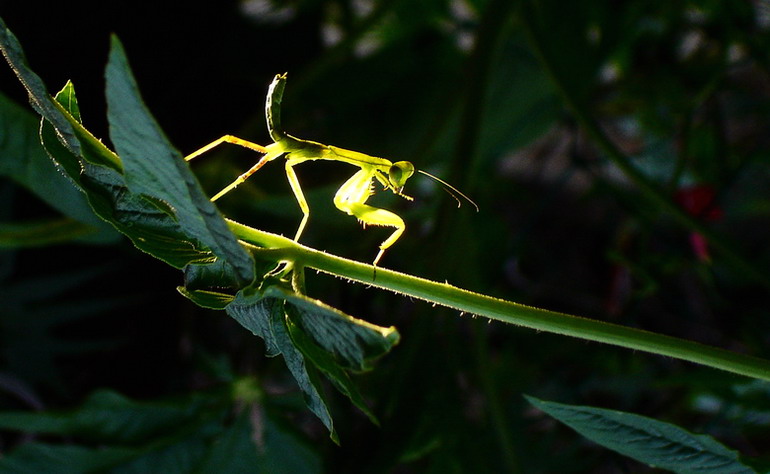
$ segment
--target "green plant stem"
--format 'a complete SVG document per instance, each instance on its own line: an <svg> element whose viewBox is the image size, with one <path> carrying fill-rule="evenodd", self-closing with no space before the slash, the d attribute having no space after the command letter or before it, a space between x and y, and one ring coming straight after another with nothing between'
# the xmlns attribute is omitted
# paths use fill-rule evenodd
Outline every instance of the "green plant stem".
<svg viewBox="0 0 770 474"><path fill-rule="evenodd" d="M228 221L231 230L244 242L258 247L254 254L258 257L261 251L268 252L271 259L277 258L339 277L455 309L460 312L551 333L559 334L674 358L754 378L770 381L770 361L721 349L674 337L609 323L528 306L458 288L447 283L441 283L335 256L303 246L287 238L257 230L236 222Z"/></svg>
<svg viewBox="0 0 770 474"><path fill-rule="evenodd" d="M670 216L685 229L701 234L726 263L732 266L736 273L746 276L770 289L770 276L734 249L732 245L702 222L689 214L679 206L652 180L635 167L631 161L610 139L589 111L585 103L579 99L568 86L567 79L557 66L554 59L543 46L543 40L531 23L534 16L531 5L527 2L523 2L520 25L534 51L569 110L582 127L613 164L618 167L637 188L643 197Z"/></svg>

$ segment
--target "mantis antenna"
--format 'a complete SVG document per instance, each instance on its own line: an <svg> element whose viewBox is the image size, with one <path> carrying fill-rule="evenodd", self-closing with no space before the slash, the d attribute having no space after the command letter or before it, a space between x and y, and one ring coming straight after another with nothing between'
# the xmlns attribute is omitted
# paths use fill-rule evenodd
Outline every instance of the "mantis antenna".
<svg viewBox="0 0 770 474"><path fill-rule="evenodd" d="M302 212L303 216L293 240L298 241L309 218L310 211L298 178L293 167L306 161L323 160L345 162L360 169L340 187L334 197L334 205L340 210L355 217L364 225L382 226L395 228L392 234L380 244L378 253L373 262L376 266L386 250L400 238L406 227L402 218L393 212L367 205L366 201L374 193L373 181L378 181L384 188L405 199L412 200L410 196L402 193L405 183L416 171L438 182L461 205L458 195L466 200L478 210L478 206L468 197L457 189L441 179L421 170L416 170L413 164L407 161L392 162L386 159L294 137L284 131L281 124L281 103L287 75L278 74L269 87L265 109L268 130L274 143L264 147L255 143L230 135L225 135L185 157L189 161L223 143L235 144L263 154L259 161L235 180L210 199L215 201L234 189L267 163L281 157L285 159L285 171L291 188Z"/></svg>
<svg viewBox="0 0 770 474"><path fill-rule="evenodd" d="M471 199L463 193L456 188L445 181L427 172L418 169L417 172L426 176L434 180L442 185L444 190L456 200L458 204L458 208L462 207L461 206L461 202L457 195L461 196L463 198L475 208L476 212L479 212L479 208L477 204Z"/></svg>

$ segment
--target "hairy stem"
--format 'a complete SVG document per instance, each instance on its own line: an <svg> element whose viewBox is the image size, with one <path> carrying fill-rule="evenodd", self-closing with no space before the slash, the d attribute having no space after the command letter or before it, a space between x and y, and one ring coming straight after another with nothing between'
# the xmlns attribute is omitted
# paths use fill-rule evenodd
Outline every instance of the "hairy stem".
<svg viewBox="0 0 770 474"><path fill-rule="evenodd" d="M288 261L332 275L451 308L458 311L533 329L675 358L742 375L770 381L770 361L670 336L524 305L473 292L450 285L342 258L303 246L287 238L257 230L232 221L228 221L230 228L239 239L250 244L271 249L270 256Z"/></svg>

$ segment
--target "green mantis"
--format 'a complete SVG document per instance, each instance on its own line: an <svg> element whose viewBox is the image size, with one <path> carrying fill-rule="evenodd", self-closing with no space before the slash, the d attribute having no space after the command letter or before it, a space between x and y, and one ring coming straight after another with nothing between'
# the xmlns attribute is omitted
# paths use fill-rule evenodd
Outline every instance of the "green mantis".
<svg viewBox="0 0 770 474"><path fill-rule="evenodd" d="M344 162L355 166L360 169L340 187L334 197L333 203L339 210L355 217L364 225L382 226L395 228L392 234L380 244L378 253L372 265L377 265L386 250L400 238L406 227L402 218L393 212L365 204L374 191L374 181L379 182L384 188L409 201L414 199L402 192L407 181L416 171L437 181L461 204L456 195L461 196L478 210L478 206L468 197L444 181L422 170L416 170L413 164L407 161L392 162L386 159L311 141L296 138L284 132L281 124L280 107L287 76L278 74L269 87L265 108L268 130L274 143L264 146L230 135L225 135L185 157L189 161L226 142L251 149L263 155L259 161L230 184L212 197L210 201L215 201L241 184L267 163L281 157L285 158L285 171L292 190L302 212L303 216L294 238L297 242L304 230L310 215L310 210L293 166L311 160L324 160Z"/></svg>

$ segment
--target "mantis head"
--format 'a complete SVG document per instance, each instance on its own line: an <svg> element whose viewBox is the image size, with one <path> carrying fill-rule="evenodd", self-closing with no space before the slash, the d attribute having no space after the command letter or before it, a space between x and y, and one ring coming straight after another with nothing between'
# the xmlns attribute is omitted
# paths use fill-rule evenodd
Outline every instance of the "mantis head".
<svg viewBox="0 0 770 474"><path fill-rule="evenodd" d="M431 174L421 170L416 170L413 164L407 161L399 161L391 165L388 171L388 180L389 188L396 194L409 200L412 200L412 198L402 193L405 183L416 171L443 185L444 189L457 201L459 207L461 203L458 195L468 202L478 211L479 209L476 203L456 188L443 180Z"/></svg>
<svg viewBox="0 0 770 474"><path fill-rule="evenodd" d="M415 167L411 162L405 161L400 161L392 164L388 171L388 179L390 186L394 191L397 194L401 195L401 193L407 180L415 173Z"/></svg>

